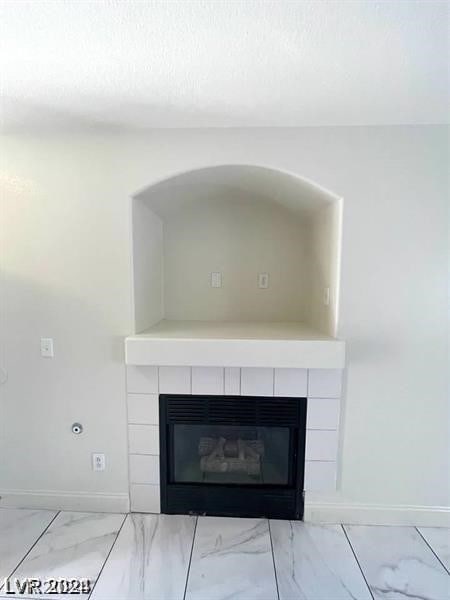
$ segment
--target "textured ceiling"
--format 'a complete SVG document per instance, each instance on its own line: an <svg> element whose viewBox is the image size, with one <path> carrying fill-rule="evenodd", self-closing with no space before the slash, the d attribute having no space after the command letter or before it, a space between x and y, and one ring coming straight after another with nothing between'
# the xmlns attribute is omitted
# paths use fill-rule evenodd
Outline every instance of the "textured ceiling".
<svg viewBox="0 0 450 600"><path fill-rule="evenodd" d="M145 1L0 0L0 66L2 89L2 124L5 131L69 131L89 129L121 130L166 127L360 125L448 123L449 90L448 75L448 2L429 0L351 1L226 0L149 2Z"/></svg>

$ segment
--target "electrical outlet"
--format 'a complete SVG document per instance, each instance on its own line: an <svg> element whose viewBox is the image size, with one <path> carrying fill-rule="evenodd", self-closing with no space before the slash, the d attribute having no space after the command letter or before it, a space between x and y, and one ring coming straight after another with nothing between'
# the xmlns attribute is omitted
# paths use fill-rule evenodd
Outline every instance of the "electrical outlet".
<svg viewBox="0 0 450 600"><path fill-rule="evenodd" d="M261 289L267 289L269 286L269 274L267 273L259 273L258 276L258 288Z"/></svg>
<svg viewBox="0 0 450 600"><path fill-rule="evenodd" d="M211 287L216 288L221 288L222 286L222 273L220 272L212 272L211 275Z"/></svg>
<svg viewBox="0 0 450 600"><path fill-rule="evenodd" d="M106 463L105 458L105 454L101 453L93 453L92 456L92 469L95 471L104 471L105 469Z"/></svg>
<svg viewBox="0 0 450 600"><path fill-rule="evenodd" d="M54 356L53 339L51 338L41 338L40 342L41 356L47 358L53 358Z"/></svg>

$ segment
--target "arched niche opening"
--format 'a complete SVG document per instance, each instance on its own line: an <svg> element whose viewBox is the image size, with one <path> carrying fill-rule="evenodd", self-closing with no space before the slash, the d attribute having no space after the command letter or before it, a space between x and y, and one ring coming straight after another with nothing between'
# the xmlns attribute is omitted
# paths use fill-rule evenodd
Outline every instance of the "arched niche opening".
<svg viewBox="0 0 450 600"><path fill-rule="evenodd" d="M290 331L311 331L334 337L337 333L342 206L341 198L298 176L265 167L241 165L225 165L202 168L177 175L147 187L133 198L133 277L135 334L151 331L202 331L201 337L214 336L223 326L239 335L258 337L258 330L288 336ZM220 273L221 287L213 287L213 273Z"/></svg>

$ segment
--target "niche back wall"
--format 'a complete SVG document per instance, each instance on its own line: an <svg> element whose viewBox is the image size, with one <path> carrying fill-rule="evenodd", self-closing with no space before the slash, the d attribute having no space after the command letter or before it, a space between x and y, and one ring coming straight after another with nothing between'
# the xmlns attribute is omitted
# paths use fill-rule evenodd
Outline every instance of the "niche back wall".
<svg viewBox="0 0 450 600"><path fill-rule="evenodd" d="M164 284L165 318L179 320L260 321L303 321L305 306L305 297L308 293L307 268L305 257L305 240L304 223L289 211L265 202L253 203L226 198L221 202L202 202L180 212L164 222ZM222 288L212 288L210 284L210 272L222 272ZM257 273L269 273L269 289L259 289L257 283Z"/></svg>

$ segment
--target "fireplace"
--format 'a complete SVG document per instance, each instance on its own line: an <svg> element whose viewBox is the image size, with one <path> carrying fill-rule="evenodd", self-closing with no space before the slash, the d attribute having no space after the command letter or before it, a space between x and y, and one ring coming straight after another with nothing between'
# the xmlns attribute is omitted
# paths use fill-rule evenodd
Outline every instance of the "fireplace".
<svg viewBox="0 0 450 600"><path fill-rule="evenodd" d="M304 466L305 462L306 398L282 397L224 396L160 394L159 398L160 432L160 467L161 509L162 513L195 514L302 519L304 506L303 498Z"/></svg>

